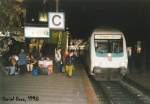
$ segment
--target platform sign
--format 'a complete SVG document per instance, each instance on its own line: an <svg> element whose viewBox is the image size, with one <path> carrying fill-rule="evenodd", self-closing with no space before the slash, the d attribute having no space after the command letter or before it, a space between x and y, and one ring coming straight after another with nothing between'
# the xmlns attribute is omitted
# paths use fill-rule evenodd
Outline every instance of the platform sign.
<svg viewBox="0 0 150 104"><path fill-rule="evenodd" d="M25 38L49 38L50 37L49 32L49 28L47 27L35 27L29 26L25 26L24 30L25 36Z"/></svg>
<svg viewBox="0 0 150 104"><path fill-rule="evenodd" d="M59 30L64 30L65 28L65 20L64 13L62 12L49 12L48 15L48 19L49 17L48 21L48 25L50 29Z"/></svg>

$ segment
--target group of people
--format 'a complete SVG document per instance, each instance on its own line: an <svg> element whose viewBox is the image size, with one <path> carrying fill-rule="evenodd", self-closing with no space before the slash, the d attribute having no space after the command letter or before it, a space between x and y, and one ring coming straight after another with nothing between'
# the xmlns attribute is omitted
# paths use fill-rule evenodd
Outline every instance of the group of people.
<svg viewBox="0 0 150 104"><path fill-rule="evenodd" d="M9 66L11 67L7 67L10 69L8 71L9 75L23 74L27 72L31 73L33 70L34 69L41 68L41 60L43 62L47 62L50 61L50 57L47 56L47 57L42 56L42 53L37 51L36 50L27 54L24 49L21 49L19 54L17 55L18 54L13 54L9 57L9 61L10 65ZM42 64L43 65L45 63Z"/></svg>
<svg viewBox="0 0 150 104"><path fill-rule="evenodd" d="M10 66L8 71L9 75L12 75L23 74L27 72L31 73L33 74L34 72L39 73L35 75L44 74L50 75L54 72L52 71L59 72L66 72L68 76L72 76L72 71L74 68L74 64L78 57L77 52L73 51L71 51L63 53L61 48L56 48L54 57L49 56L51 55L46 55L46 57L43 56L42 53L38 52L39 51L34 51L27 54L26 53L24 49L21 49L19 54L12 54L9 58ZM34 71L35 69L39 71Z"/></svg>
<svg viewBox="0 0 150 104"><path fill-rule="evenodd" d="M64 52L64 54L62 54L62 52L61 48L57 48L56 50L55 48L55 60L56 70L59 72L66 72L66 73L70 78L73 74L73 70L76 68L74 68L76 63L79 61L79 56L77 52L78 51L74 51L72 50Z"/></svg>

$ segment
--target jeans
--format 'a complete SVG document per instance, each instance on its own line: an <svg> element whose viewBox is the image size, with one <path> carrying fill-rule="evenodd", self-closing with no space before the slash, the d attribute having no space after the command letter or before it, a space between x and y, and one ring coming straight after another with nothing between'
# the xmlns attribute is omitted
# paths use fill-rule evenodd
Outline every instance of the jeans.
<svg viewBox="0 0 150 104"><path fill-rule="evenodd" d="M58 72L62 72L62 67L61 62L56 62L56 69Z"/></svg>
<svg viewBox="0 0 150 104"><path fill-rule="evenodd" d="M16 70L15 66L11 66L9 71L9 75L15 75L15 70Z"/></svg>
<svg viewBox="0 0 150 104"><path fill-rule="evenodd" d="M22 74L26 72L27 70L27 69L26 65L19 65L20 73Z"/></svg>

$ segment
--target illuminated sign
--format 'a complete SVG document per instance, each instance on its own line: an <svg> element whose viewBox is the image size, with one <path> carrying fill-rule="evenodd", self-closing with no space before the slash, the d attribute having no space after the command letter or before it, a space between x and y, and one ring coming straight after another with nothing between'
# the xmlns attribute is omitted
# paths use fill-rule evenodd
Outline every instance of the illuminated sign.
<svg viewBox="0 0 150 104"><path fill-rule="evenodd" d="M49 28L45 27L32 27L26 26L24 29L26 39L27 38L49 38Z"/></svg>
<svg viewBox="0 0 150 104"><path fill-rule="evenodd" d="M49 12L49 24L48 22L49 26L50 29L63 30L65 29L65 22L64 13L62 12Z"/></svg>
<svg viewBox="0 0 150 104"><path fill-rule="evenodd" d="M94 35L95 37L93 38L98 39L121 39L121 35L106 35L96 34Z"/></svg>

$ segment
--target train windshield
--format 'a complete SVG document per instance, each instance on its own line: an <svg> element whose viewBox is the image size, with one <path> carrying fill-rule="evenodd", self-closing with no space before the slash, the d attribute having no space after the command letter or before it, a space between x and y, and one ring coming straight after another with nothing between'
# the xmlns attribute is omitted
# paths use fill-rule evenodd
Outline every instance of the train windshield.
<svg viewBox="0 0 150 104"><path fill-rule="evenodd" d="M107 56L108 53L112 53L112 56L115 57L119 57L123 56L123 39L122 38L120 39L95 39L95 42L94 40L96 55L99 56Z"/></svg>

